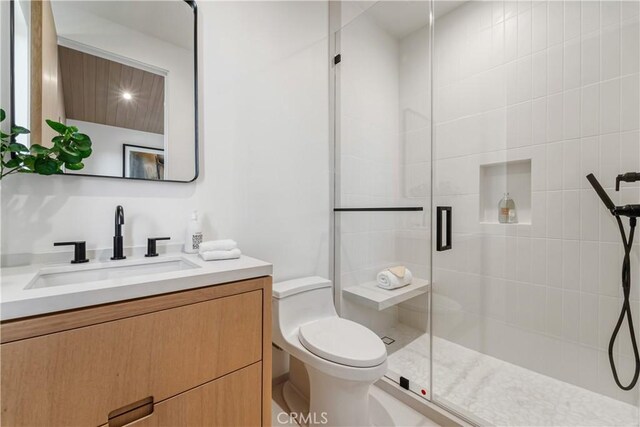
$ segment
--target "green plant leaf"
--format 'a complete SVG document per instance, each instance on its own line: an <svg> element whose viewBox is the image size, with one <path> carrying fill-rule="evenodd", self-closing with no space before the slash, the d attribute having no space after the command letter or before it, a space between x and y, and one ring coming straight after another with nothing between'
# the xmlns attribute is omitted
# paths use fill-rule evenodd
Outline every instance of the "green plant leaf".
<svg viewBox="0 0 640 427"><path fill-rule="evenodd" d="M87 148L89 149L81 150L79 148L79 154L84 160L84 158L88 158L92 153L92 149L91 148Z"/></svg>
<svg viewBox="0 0 640 427"><path fill-rule="evenodd" d="M39 144L32 144L30 148L30 150L33 154L40 155L45 155L49 153L50 151L51 150Z"/></svg>
<svg viewBox="0 0 640 427"><path fill-rule="evenodd" d="M12 133L17 135L20 134L29 134L30 132L29 130L23 127L19 126L16 126L12 128Z"/></svg>
<svg viewBox="0 0 640 427"><path fill-rule="evenodd" d="M74 139L78 142L91 142L91 140L89 136L85 134L76 132L72 135Z"/></svg>
<svg viewBox="0 0 640 427"><path fill-rule="evenodd" d="M26 155L23 162L25 167L31 172L35 171L34 170L35 163L36 159L34 156L28 155L27 157Z"/></svg>
<svg viewBox="0 0 640 427"><path fill-rule="evenodd" d="M60 163L53 159L49 158L36 158L34 165L34 169L36 173L43 175L50 175L55 174L59 172Z"/></svg>
<svg viewBox="0 0 640 427"><path fill-rule="evenodd" d="M65 167L70 170L80 170L84 168L84 164L80 162L76 163L65 163Z"/></svg>
<svg viewBox="0 0 640 427"><path fill-rule="evenodd" d="M63 134L67 131L68 127L61 123L57 122L47 119L46 122L52 129L61 134Z"/></svg>
<svg viewBox="0 0 640 427"><path fill-rule="evenodd" d="M1 131L0 132L0 137L1 139L5 139L9 137L10 135L7 134Z"/></svg>
<svg viewBox="0 0 640 427"><path fill-rule="evenodd" d="M5 167L12 168L19 167L23 160L17 157L9 160L5 163Z"/></svg>
<svg viewBox="0 0 640 427"><path fill-rule="evenodd" d="M82 160L82 156L77 153L71 153L67 151L61 151L60 156L59 154L58 159L65 163L78 163Z"/></svg>
<svg viewBox="0 0 640 427"><path fill-rule="evenodd" d="M10 151L18 153L28 153L29 149L24 145L19 143L10 143L8 147Z"/></svg>
<svg viewBox="0 0 640 427"><path fill-rule="evenodd" d="M6 116L6 114L4 110L2 109L0 109L0 122L5 120Z"/></svg>

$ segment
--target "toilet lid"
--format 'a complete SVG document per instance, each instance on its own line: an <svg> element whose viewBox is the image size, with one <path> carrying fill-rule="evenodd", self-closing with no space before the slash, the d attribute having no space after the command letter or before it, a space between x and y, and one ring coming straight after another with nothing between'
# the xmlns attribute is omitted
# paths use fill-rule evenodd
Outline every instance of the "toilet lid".
<svg viewBox="0 0 640 427"><path fill-rule="evenodd" d="M357 367L371 367L379 365L385 361L387 356L385 345L377 335L367 328L355 322L337 317L331 317L306 324L300 327L299 334L299 339L303 346L315 355L334 362L348 366Z"/></svg>

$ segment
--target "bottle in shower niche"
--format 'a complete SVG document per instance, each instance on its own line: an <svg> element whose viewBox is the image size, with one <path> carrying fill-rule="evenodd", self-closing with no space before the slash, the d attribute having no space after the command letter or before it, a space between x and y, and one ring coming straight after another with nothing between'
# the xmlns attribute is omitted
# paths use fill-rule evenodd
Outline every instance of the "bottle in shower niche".
<svg viewBox="0 0 640 427"><path fill-rule="evenodd" d="M199 246L203 240L203 235L200 223L198 219L198 213L194 210L191 216L191 218L187 226L184 248L184 252L193 254L199 252Z"/></svg>
<svg viewBox="0 0 640 427"><path fill-rule="evenodd" d="M499 203L498 209L499 217L498 219L500 223L517 223L517 217L516 206L514 201L509 195L509 193L506 193Z"/></svg>

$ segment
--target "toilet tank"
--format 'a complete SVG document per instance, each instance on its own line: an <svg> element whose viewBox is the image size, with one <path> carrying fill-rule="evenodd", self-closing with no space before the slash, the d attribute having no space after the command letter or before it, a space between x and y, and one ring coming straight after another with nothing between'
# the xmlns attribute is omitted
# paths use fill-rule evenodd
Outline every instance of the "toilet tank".
<svg viewBox="0 0 640 427"><path fill-rule="evenodd" d="M278 343L278 337L288 335L305 323L328 317L337 316L333 301L332 284L330 280L320 277L314 276L295 279L287 281L274 283L272 300L273 306L273 328L274 342Z"/></svg>

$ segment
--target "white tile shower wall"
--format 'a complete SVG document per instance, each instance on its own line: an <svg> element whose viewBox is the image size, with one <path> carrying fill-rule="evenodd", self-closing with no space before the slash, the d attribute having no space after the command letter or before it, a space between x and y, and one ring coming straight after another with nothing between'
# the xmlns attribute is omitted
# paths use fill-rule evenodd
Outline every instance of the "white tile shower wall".
<svg viewBox="0 0 640 427"><path fill-rule="evenodd" d="M454 213L454 250L435 254L434 291L460 302L462 314L453 326L450 319L434 313L434 333L447 339L562 380L638 405L638 391L624 392L615 387L605 351L621 306L620 268L623 254L617 227L584 177L593 171L617 203L639 203L640 185L626 185L619 194L612 190L617 173L640 170L639 1L468 2L435 21L435 138L434 188L436 204L452 204ZM532 226L516 225L488 227L478 224L477 217L465 215L479 190L479 165L509 159L532 158ZM623 380L631 378L632 354L626 329L622 331L615 351ZM639 249L633 255L634 286L640 283ZM640 315L637 286L632 287L635 323Z"/></svg>

